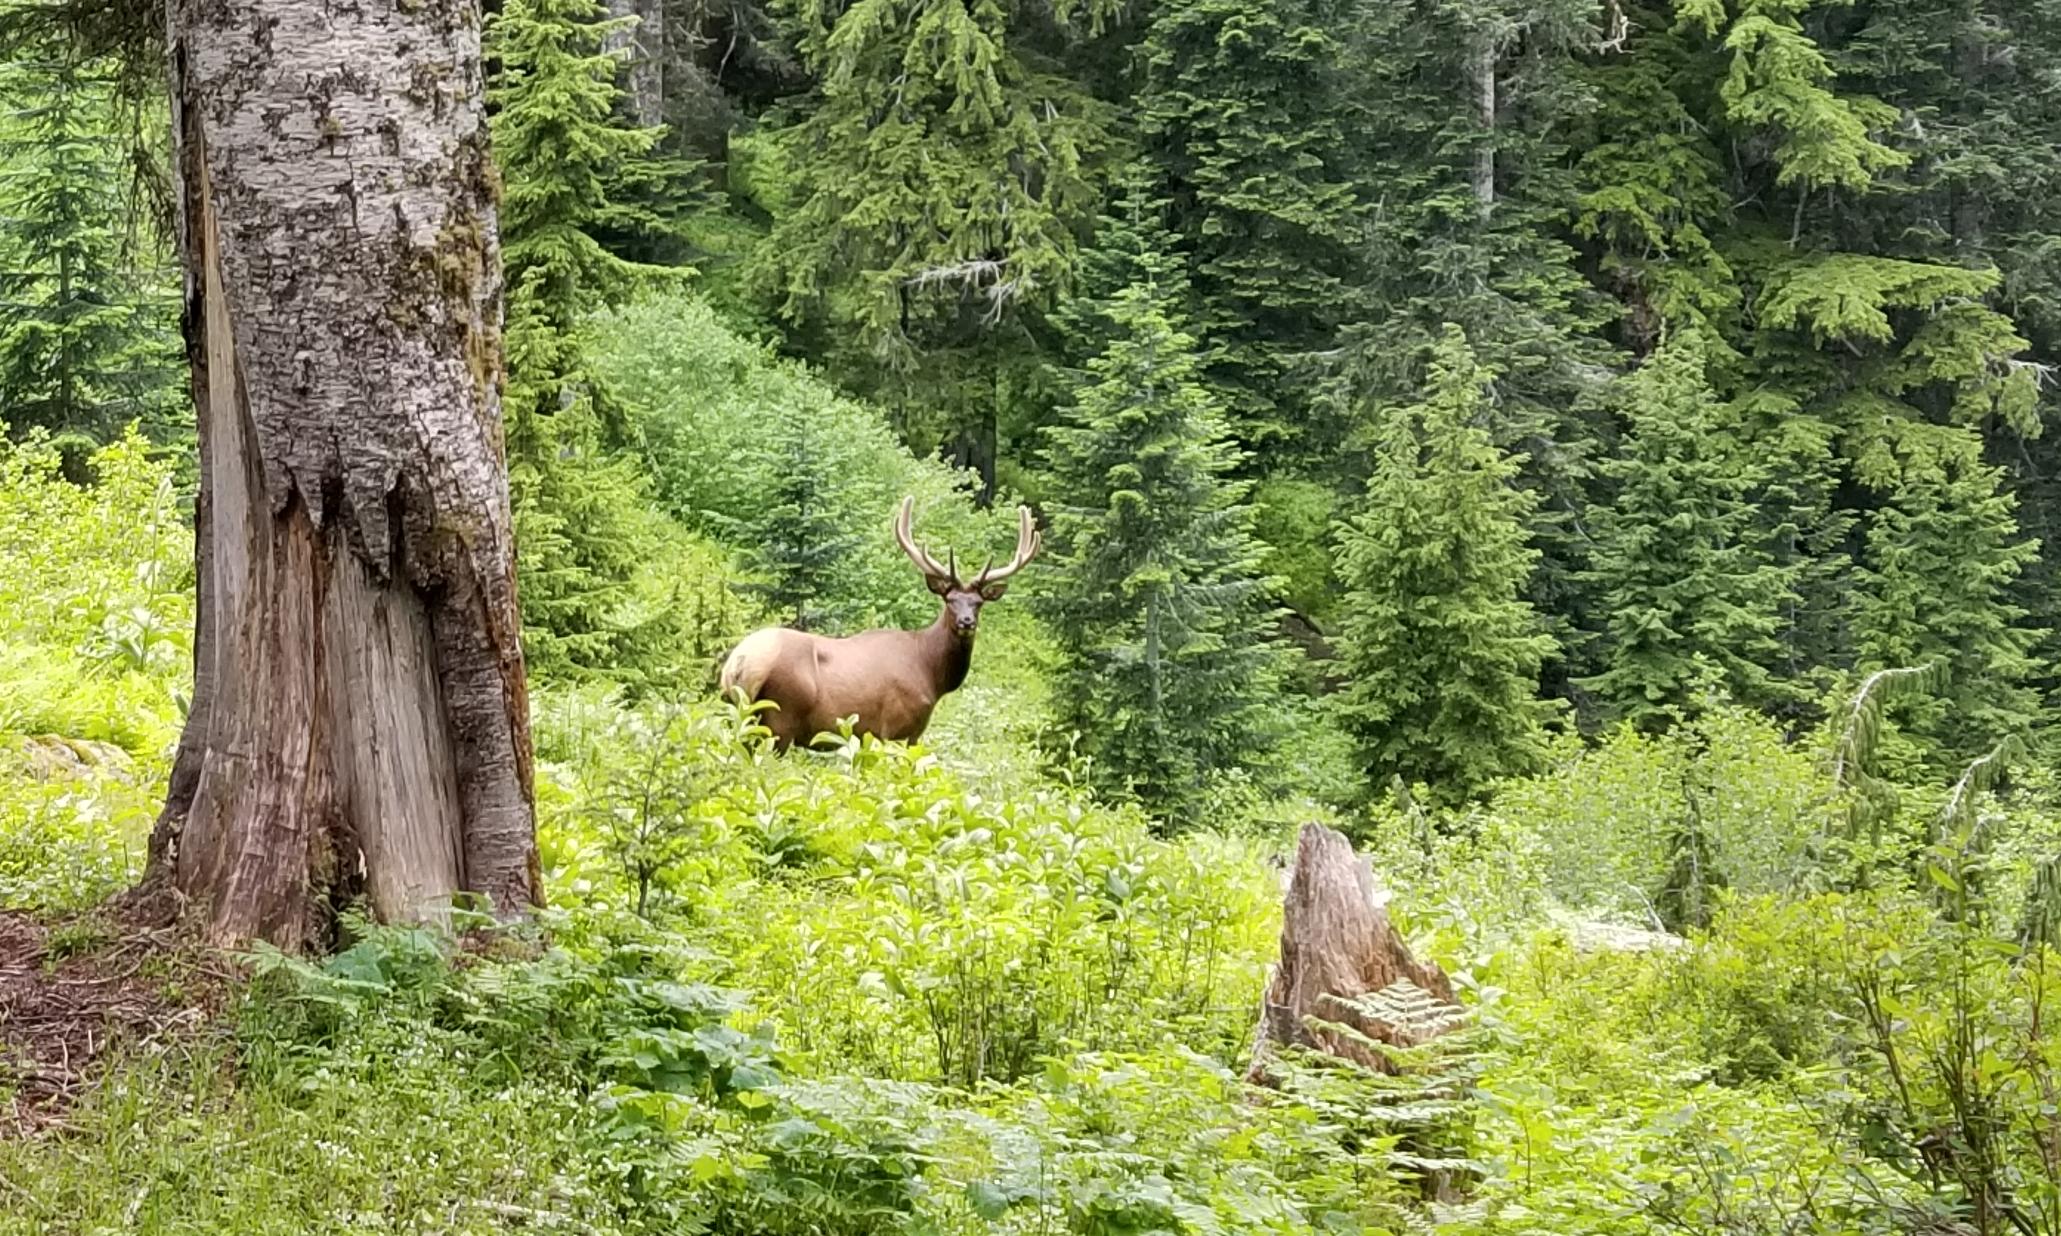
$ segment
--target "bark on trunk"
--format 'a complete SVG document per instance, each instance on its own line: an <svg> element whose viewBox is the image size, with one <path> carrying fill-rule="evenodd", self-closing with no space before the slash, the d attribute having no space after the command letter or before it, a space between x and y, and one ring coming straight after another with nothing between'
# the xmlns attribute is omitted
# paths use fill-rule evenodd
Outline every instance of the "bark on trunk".
<svg viewBox="0 0 2061 1236"><path fill-rule="evenodd" d="M482 93L479 8L473 0L371 0L360 7L305 0L169 0L170 61L188 342L201 447L195 695L140 892L202 903L213 938L319 945L341 900L361 893L384 919L433 917L459 892L480 893L504 916L524 911L538 896L527 701L514 588L514 551L500 429L500 265Z"/></svg>
<svg viewBox="0 0 2061 1236"><path fill-rule="evenodd" d="M611 19L636 18L636 24L611 34L603 41L608 50L622 53L625 58L624 70L619 76L627 112L638 126L653 127L663 123L664 109L663 89L666 48L663 0L607 0L606 7Z"/></svg>
<svg viewBox="0 0 2061 1236"><path fill-rule="evenodd" d="M1393 931L1378 898L1368 863L1356 857L1344 835L1323 826L1309 823L1302 828L1285 898L1280 960L1267 989L1249 1080L1265 1080L1267 1058L1274 1047L1293 1044L1308 1047L1384 1072L1394 1071L1386 1057L1345 1035L1308 1025L1309 1018L1350 1026L1376 1042L1406 1046L1423 1041L1452 1023L1438 1019L1401 1024L1356 1013L1333 997L1353 999L1383 991L1402 981L1412 985L1444 1005L1456 1005L1450 982L1437 966L1415 961L1406 943Z"/></svg>
<svg viewBox="0 0 2061 1236"><path fill-rule="evenodd" d="M1486 25L1476 34L1472 55L1477 117L1482 133L1476 156L1473 181L1480 214L1485 220L1492 212L1496 197L1495 174L1495 139L1498 103L1496 78L1499 56L1496 34L1491 27Z"/></svg>

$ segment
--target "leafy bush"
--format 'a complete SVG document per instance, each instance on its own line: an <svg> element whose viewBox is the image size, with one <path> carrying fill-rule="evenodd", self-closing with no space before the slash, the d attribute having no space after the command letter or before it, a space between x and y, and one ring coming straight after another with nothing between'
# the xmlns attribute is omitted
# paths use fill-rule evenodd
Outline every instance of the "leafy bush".
<svg viewBox="0 0 2061 1236"><path fill-rule="evenodd" d="M1016 1085L971 1096L941 1088L855 1077L804 1077L735 994L705 981L714 963L630 918L600 914L554 920L554 947L535 957L474 956L457 966L446 942L422 929L366 928L349 949L319 964L263 953L240 1033L248 1081L232 1102L255 1118L316 1130L351 1163L363 1154L373 1122L336 1104L339 1096L397 1092L399 1126L386 1139L392 1150L410 1150L418 1112L501 1117L496 1135L451 1148L445 1165L418 1172L384 1205L364 1203L348 1175L342 1182L356 1225L406 1224L423 1194L458 1188L482 1214L624 1232L710 1230L756 1233L1041 1230L1084 1232L1349 1230L1399 1217L1404 1190L1374 1123L1297 1099L1254 1107L1225 1065L1179 1049L1053 1057ZM282 1189L257 1189L232 1166L202 1171L218 1190L255 1193L256 1214L277 1213ZM162 1221L214 1215L216 1199L167 1196L155 1213ZM534 1154L549 1176L508 1164L486 1170L510 1152ZM524 1098L536 1114L506 1113L501 1098ZM173 1156L155 1147L140 1159L147 1172Z"/></svg>
<svg viewBox="0 0 2061 1236"><path fill-rule="evenodd" d="M183 718L189 676L193 603L191 541L170 468L133 432L89 457L89 486L65 479L61 450L42 436L0 445L0 907L74 908L89 904L134 878Z"/></svg>
<svg viewBox="0 0 2061 1236"><path fill-rule="evenodd" d="M133 881L141 872L146 836L161 800L166 770L156 761L135 761L117 749L78 740L0 738L0 907L61 911L86 907Z"/></svg>
<svg viewBox="0 0 2061 1236"><path fill-rule="evenodd" d="M1024 1076L1044 1054L1070 1047L1139 1049L1173 1033L1197 1049L1229 1060L1250 1029L1260 964L1274 932L1276 892L1256 844L1203 834L1178 844L1153 840L1142 816L1098 808L1066 789L1015 787L1006 799L989 798L921 748L854 740L829 756L774 758L751 746L729 706L695 703L651 708L643 717L610 717L601 709L545 705L539 731L551 781L542 850L560 879L578 870L576 899L588 906L671 908L668 918L735 967L796 1051L880 1076L964 1083Z"/></svg>
<svg viewBox="0 0 2061 1236"><path fill-rule="evenodd" d="M1402 877L1423 879L1420 902L1466 905L1471 916L1519 921L1549 903L1658 924L1686 831L1692 830L1705 851L1705 892L1720 886L1747 895L1811 887L1829 873L1821 863L1842 817L1842 800L1816 747L1787 743L1773 724L1745 709L1714 703L1687 725L1660 737L1621 727L1592 747L1570 736L1559 740L1550 770L1530 778L1506 781L1488 802L1470 811L1432 815L1390 804L1373 810L1368 830L1386 865Z"/></svg>
<svg viewBox="0 0 2061 1236"><path fill-rule="evenodd" d="M134 432L90 456L91 486L76 485L63 478L61 453L46 439L33 436L24 443L0 443L0 733L58 735L115 742L137 755L156 757L175 740L184 709L180 689L189 670L193 604L192 542L169 464L153 458L144 440Z"/></svg>

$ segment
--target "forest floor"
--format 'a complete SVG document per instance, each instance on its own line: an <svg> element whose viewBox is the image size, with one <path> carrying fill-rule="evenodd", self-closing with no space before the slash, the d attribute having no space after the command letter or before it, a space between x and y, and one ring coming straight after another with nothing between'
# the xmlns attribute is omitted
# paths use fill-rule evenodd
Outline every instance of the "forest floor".
<svg viewBox="0 0 2061 1236"><path fill-rule="evenodd" d="M59 919L44 919L20 912L0 912L0 1137L28 1135L62 1124L65 1111L98 1079L103 1066L120 1050L147 1052L167 1042L208 1033L225 1004L237 975L229 960L196 944L177 929L150 928L124 922L110 911L95 911Z"/></svg>

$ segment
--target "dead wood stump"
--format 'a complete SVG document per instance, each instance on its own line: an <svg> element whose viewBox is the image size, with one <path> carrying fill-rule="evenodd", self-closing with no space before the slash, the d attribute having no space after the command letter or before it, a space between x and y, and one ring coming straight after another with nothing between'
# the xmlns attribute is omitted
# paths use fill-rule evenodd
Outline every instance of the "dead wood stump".
<svg viewBox="0 0 2061 1236"><path fill-rule="evenodd" d="M1404 1047L1420 1043L1451 1027L1456 1019L1393 1021L1364 1014L1344 1003L1407 983L1444 1005L1457 1007L1450 980L1436 965L1418 962L1389 922L1368 863L1355 855L1344 835L1315 822L1302 827L1285 895L1280 959L1266 991L1248 1081L1265 1082L1269 1052L1282 1045L1301 1045L1385 1074L1396 1070L1384 1054L1345 1034L1308 1024L1310 1018L1348 1026L1375 1042Z"/></svg>

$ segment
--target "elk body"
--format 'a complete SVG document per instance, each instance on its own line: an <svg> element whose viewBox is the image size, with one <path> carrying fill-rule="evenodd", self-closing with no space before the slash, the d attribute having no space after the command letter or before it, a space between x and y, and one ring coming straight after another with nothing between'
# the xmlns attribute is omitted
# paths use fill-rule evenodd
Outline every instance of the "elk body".
<svg viewBox="0 0 2061 1236"><path fill-rule="evenodd" d="M922 735L940 698L962 685L969 670L981 605L1004 595L1006 580L1036 556L1042 542L1028 509L1020 507L1018 543L1010 562L998 568L990 564L968 582L957 579L955 555L943 566L914 541L911 528L913 499L904 498L894 522L894 537L943 604L937 621L919 630L882 629L834 638L782 627L765 628L747 635L724 661L719 686L726 698L740 693L744 702L771 701L776 707L761 716L778 747L809 743L819 734L836 730L844 718L855 717L855 732L906 742Z"/></svg>

